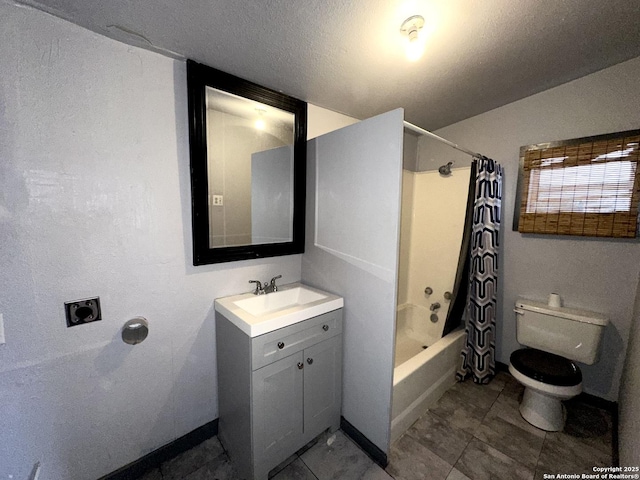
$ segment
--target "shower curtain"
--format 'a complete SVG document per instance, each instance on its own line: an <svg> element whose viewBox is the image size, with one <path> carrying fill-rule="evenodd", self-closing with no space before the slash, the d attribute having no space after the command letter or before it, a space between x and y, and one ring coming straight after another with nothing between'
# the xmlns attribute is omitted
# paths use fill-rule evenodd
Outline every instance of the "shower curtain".
<svg viewBox="0 0 640 480"><path fill-rule="evenodd" d="M477 166L477 160L474 158L471 165L463 234L457 268L452 293L452 299L449 306L442 335L443 337L458 327L464 322L468 299L470 250L475 198L475 189Z"/></svg>
<svg viewBox="0 0 640 480"><path fill-rule="evenodd" d="M461 355L461 367L455 375L460 382L471 375L475 383L488 384L495 374L495 326L497 295L499 239L501 212L502 182L502 166L493 160L485 157L477 158L477 168L471 241L469 287L467 305L468 316L466 324L466 342Z"/></svg>

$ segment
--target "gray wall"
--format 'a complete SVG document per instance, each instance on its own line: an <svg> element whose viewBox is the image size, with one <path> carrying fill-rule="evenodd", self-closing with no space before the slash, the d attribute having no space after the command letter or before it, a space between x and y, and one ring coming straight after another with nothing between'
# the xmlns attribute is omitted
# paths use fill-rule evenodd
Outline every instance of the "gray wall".
<svg viewBox="0 0 640 480"><path fill-rule="evenodd" d="M622 383L620 391L619 406L619 444L620 466L640 465L640 276L636 294L633 321L630 332L626 358L622 378Z"/></svg>
<svg viewBox="0 0 640 480"><path fill-rule="evenodd" d="M400 195L402 160L403 110L395 110L319 137L308 143L306 246L302 264L302 280L306 283L345 297L344 315L343 416L381 450L388 453L390 445L390 433L397 276L400 218Z"/></svg>
<svg viewBox="0 0 640 480"><path fill-rule="evenodd" d="M0 478L26 479L35 461L42 461L41 479L93 480L120 467L218 417L213 302L218 297L250 290L249 278L265 280L282 273L282 284L300 280L301 255L199 267L192 266L186 69L184 63L116 42L35 10L0 2L0 118L0 312L3 316L6 342L0 349ZM63 302L96 295L102 299L103 321L66 329ZM124 322L137 315L148 318L150 335L140 346L125 345L119 337ZM314 106L308 124L327 130L339 115Z"/></svg>
<svg viewBox="0 0 640 480"><path fill-rule="evenodd" d="M604 313L610 317L611 325L606 329L601 360L596 365L583 367L585 391L610 400L617 400L621 373L632 319L635 294L640 270L640 242L636 240L617 240L531 235L523 235L511 229L513 217L520 146L556 140L568 139L640 128L640 90L637 85L640 74L640 57L444 128L435 132L449 140L493 158L505 166L503 207L502 255L500 261L500 299L497 334L497 360L508 363L510 353L519 347L515 334L514 302L519 295L543 301L551 291L562 295L566 305L580 307ZM457 154L456 166L472 161L470 157Z"/></svg>
<svg viewBox="0 0 640 480"><path fill-rule="evenodd" d="M409 130L405 130L403 138L403 169L413 172L418 171L418 147L420 136Z"/></svg>

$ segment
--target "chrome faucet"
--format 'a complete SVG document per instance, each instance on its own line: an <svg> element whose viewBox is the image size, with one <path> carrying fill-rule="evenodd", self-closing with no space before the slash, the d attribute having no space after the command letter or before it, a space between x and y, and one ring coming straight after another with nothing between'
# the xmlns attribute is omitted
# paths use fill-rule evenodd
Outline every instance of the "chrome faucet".
<svg viewBox="0 0 640 480"><path fill-rule="evenodd" d="M271 279L268 285L265 282L264 293L268 293L277 292L278 288L276 284L276 280L282 278L282 275L277 275Z"/></svg>
<svg viewBox="0 0 640 480"><path fill-rule="evenodd" d="M282 275L277 275L271 279L269 283L265 282L264 285L258 280L250 280L249 283L255 283L256 287L252 294L256 295L261 295L279 291L278 290L278 286L276 284L276 280L282 278Z"/></svg>
<svg viewBox="0 0 640 480"><path fill-rule="evenodd" d="M264 288L263 287L261 282L257 280L250 280L249 283L255 283L256 285L256 287L253 293L255 294L253 295L262 295L266 293Z"/></svg>

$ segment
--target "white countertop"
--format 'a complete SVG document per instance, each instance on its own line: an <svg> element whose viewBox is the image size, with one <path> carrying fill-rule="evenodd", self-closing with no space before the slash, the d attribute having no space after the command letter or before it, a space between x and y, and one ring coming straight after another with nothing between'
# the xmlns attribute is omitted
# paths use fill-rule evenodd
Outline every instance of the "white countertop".
<svg viewBox="0 0 640 480"><path fill-rule="evenodd" d="M247 293L219 298L215 300L215 310L223 315L250 337L255 337L343 307L345 302L342 297L310 287L301 283L294 283L277 287L279 291L262 295ZM261 311L264 313L255 313Z"/></svg>

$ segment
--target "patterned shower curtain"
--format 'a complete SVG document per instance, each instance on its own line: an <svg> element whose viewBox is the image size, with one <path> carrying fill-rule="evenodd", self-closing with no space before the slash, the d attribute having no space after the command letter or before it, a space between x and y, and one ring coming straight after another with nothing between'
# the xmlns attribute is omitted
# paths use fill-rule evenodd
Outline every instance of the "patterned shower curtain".
<svg viewBox="0 0 640 480"><path fill-rule="evenodd" d="M456 375L460 382L471 375L475 383L488 384L495 374L495 335L498 271L499 236L501 213L502 181L502 166L493 160L483 157L477 159L476 183L471 242L469 284L467 307L468 316L466 326L466 342L461 354L461 366Z"/></svg>

